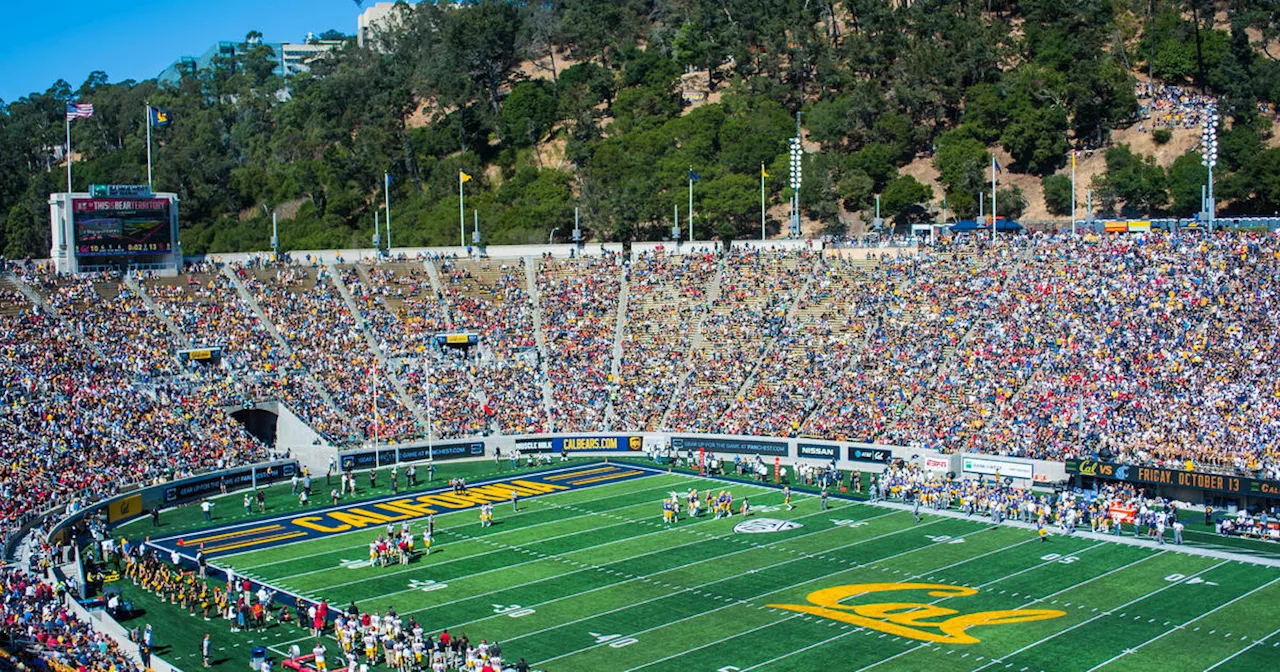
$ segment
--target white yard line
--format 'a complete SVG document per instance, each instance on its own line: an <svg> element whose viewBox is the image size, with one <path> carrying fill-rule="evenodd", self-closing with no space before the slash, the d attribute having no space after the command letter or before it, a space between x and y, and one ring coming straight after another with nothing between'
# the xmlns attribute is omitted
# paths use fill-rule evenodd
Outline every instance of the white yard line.
<svg viewBox="0 0 1280 672"><path fill-rule="evenodd" d="M740 599L728 599L725 605L657 626L632 633L628 636L632 637L717 612L735 605L749 605L750 601L828 578L835 575L859 569L936 546L935 543L911 549L866 563L860 563L851 567L846 567L819 577ZM506 643L544 632L619 611L636 607L646 603L680 594L739 577L735 575L677 591L673 593L612 610L573 620L542 630L506 638ZM820 555L895 534L921 529L925 526L941 522L943 517L928 522L833 549L817 554L809 554L781 562L759 567L756 571L764 570ZM597 644L537 662L537 666L597 648L605 644ZM960 538L996 529L991 527L984 528L955 537ZM939 571L947 567L942 567L930 571Z"/></svg>
<svg viewBox="0 0 1280 672"><path fill-rule="evenodd" d="M194 532L222 532L273 523L286 522L301 515L311 515L343 510L352 506L365 506L379 504L403 498L437 494L448 494L452 492L446 484L438 487L412 491L365 500L357 500L335 506L330 505L312 509L300 509L296 511L224 526L219 526L201 530L185 530L153 539L153 544L190 535ZM513 479L541 477L547 475L600 466L604 463L589 463L586 464L548 470L528 472L502 477L493 477L467 486L475 487L508 481ZM542 497L563 493L547 493L547 495L533 495L528 498ZM659 475L663 472L648 470Z"/></svg>
<svg viewBox="0 0 1280 672"><path fill-rule="evenodd" d="M743 632L736 633L715 641L652 661L625 671L632 672L726 642L760 630L798 618L802 614L794 614L785 618L762 625ZM1056 559L1037 564L980 585L975 588L982 588L1015 577L1025 572L1058 562ZM799 653L811 647L797 650L745 669L743 672L758 668ZM959 564L984 557L993 553L1006 551L1034 540L1030 539L992 552L974 557ZM905 583L948 568L940 568L899 580L895 583ZM864 629L858 626L822 642L823 644ZM1078 552L1082 553L1102 545L1101 542ZM929 604L935 604L949 598L940 598Z"/></svg>
<svg viewBox="0 0 1280 672"><path fill-rule="evenodd" d="M560 597L527 606L532 607L537 607L595 592L598 591L616 587L629 582L649 578L706 562L722 560L723 558L753 550L757 550L781 543L785 543L802 537L807 538L821 533L844 529L840 526L835 526L830 528L826 528L787 539L767 544L757 544L749 542L740 542L745 544L749 544L749 547L721 555L663 570L647 575L638 576L612 583L589 590ZM800 517L799 519L822 515L830 515L841 509L865 505L857 502L842 500L836 500L842 504L837 506ZM591 550L595 548L636 538L637 537L630 537L625 540L618 540L594 546L567 552L559 555L569 555L575 553ZM428 611L451 603L444 603L425 607L411 611L401 613L402 617L420 613ZM894 515L903 512L898 510L892 510L885 513L867 518L862 520L869 521ZM869 541L912 529L917 529L925 525L915 525L917 526L907 528L869 539L863 541ZM294 643L315 639L308 636L283 642L278 645L285 646ZM733 533L722 535L707 535L706 538L698 541L714 540L732 536ZM485 573L506 570L518 565L509 565L499 568L482 572ZM464 625L484 620L492 617L486 617L477 621L469 621L461 624L448 626L455 629ZM695 524L699 522L709 522L717 519L710 517L705 518L700 518ZM856 543L831 549L832 551L841 549L862 542L856 542ZM520 586L507 586L505 588L491 592L501 592L505 590ZM535 562L557 556L550 556L537 559L527 562ZM543 581L558 578L566 575L559 575L546 579L538 580ZM688 525L683 528L672 528L676 531L687 529ZM478 573L462 578L468 578L472 576L478 576L483 573ZM941 519L924 524L927 525L936 522L941 522ZM481 595L474 595L466 599L472 599ZM765 489L771 492L775 491L769 487ZM619 562L627 560L632 558L622 558ZM660 550L669 550L671 547L667 547ZM410 590L400 591L401 592L414 592ZM706 480L699 477L692 477L701 480ZM811 554L802 557L813 557ZM668 531L672 530L660 530L657 532ZM589 569L599 569L594 566ZM367 598L371 600L380 598ZM645 602L654 601L652 600L646 600ZM539 581L530 582L531 583L537 583ZM575 571L585 571L585 569ZM758 488L761 486L752 486ZM367 601L363 599L359 601Z"/></svg>
<svg viewBox="0 0 1280 672"><path fill-rule="evenodd" d="M1187 621L1141 643L1134 647L1128 648L1115 656L1091 668L1086 672L1093 672L1125 656L1135 653L1144 647L1159 640L1172 633L1185 628L1185 627L1264 589L1280 581L1280 577L1276 578L1208 611L1198 615Z"/></svg>
<svg viewBox="0 0 1280 672"><path fill-rule="evenodd" d="M525 606L537 607L579 597L602 590L613 588L637 580L647 580L660 575L728 557L753 550L759 550L768 546L752 546L752 547L649 574L635 577L589 590L562 596L542 602ZM669 593L583 618L558 624L544 629L505 639L507 642L533 635L591 618L629 609L685 592L698 589L740 576L735 575L685 588L673 593ZM855 546L923 527L941 520L898 530L837 547L822 553L826 553ZM800 538L807 538L841 528L834 527L775 543L784 543ZM483 618L448 626L450 628L458 628L487 620L494 616L487 616ZM796 560L814 557L814 554L806 554L791 560L759 568L764 569ZM899 512L895 511L874 518L884 517ZM431 609L429 607L409 613L416 613ZM920 550L929 546L922 546L913 550Z"/></svg>
<svg viewBox="0 0 1280 672"><path fill-rule="evenodd" d="M1127 570L1137 564L1149 561L1149 559L1164 555L1165 553L1163 549L1161 553L1152 553L1151 556L1143 556L1127 564L1122 564L1114 570L1109 571L1096 576L1092 576L1076 584L1070 585L1065 588L1060 590L1056 590L1051 593L1040 598L1024 604L1020 608L1027 607L1028 604L1035 604L1051 598L1056 595L1060 595L1069 590L1074 590L1099 579L1103 577L1114 575L1114 573ZM909 653L918 652L918 650L928 648L929 644L918 644L902 652L891 655L891 657L880 659L868 666L859 668L854 672L863 672L867 669L871 669L877 667L894 659L900 658ZM1083 550L1090 550L1097 547L1090 547ZM1102 541L1099 545L1106 544L1106 541Z"/></svg>
<svg viewBox="0 0 1280 672"><path fill-rule="evenodd" d="M644 506L653 507L653 502L645 502L620 506L531 525L503 530L484 535L485 540L492 537L519 532L545 526L578 519L609 514L615 511ZM363 543L357 546L349 546L319 553L295 557L268 564L277 564L293 562L313 557L345 552L359 553L362 560L367 554L367 543ZM332 570L335 567L329 566L301 573L272 578L272 582L283 583L291 579ZM461 535L453 530L473 526L479 523L467 523L459 525L438 528L438 532L448 532ZM537 543L579 534L589 530L578 530L566 534L550 537L535 539ZM636 522L634 519L602 527L592 528L588 531L593 531ZM474 558L489 554L491 552L482 552L466 556L445 562L459 561L468 558ZM543 501L543 504L557 508L565 508L573 510L577 505L561 505ZM245 567L243 573L252 574L251 570L262 566L255 567ZM375 530L375 527L359 531L367 533ZM601 499L608 499L624 495L612 495ZM475 512L475 510L453 512L456 513ZM522 515L517 512L510 517Z"/></svg>
<svg viewBox="0 0 1280 672"><path fill-rule="evenodd" d="M504 572L517 567L549 560L561 560L565 557L584 552L596 550L604 547L671 531L685 531L694 524L709 522L716 519L710 517L702 518L682 527L668 528L664 526L652 532L611 541L561 553L545 555L535 559L463 576L457 580L469 579L497 572ZM599 569L601 567L584 565L580 568L566 573L514 585L510 585L490 591L450 601L432 605L419 610L433 609L479 597L552 580L556 580L582 572ZM701 538L675 546L668 546L638 555L631 555L613 562L624 562L651 555L708 541L718 540L734 536L734 531L720 535L698 534ZM363 599L359 601L374 601L405 593L415 592L419 589L407 589ZM799 520L829 513L829 511L821 511L794 519ZM760 545L751 544L758 549ZM717 560L725 556L717 556Z"/></svg>
<svg viewBox="0 0 1280 672"><path fill-rule="evenodd" d="M367 550L367 543L363 542L355 545L345 546L307 555L297 556L255 565L247 565L236 570L249 571L265 567L294 562L298 560L346 551ZM662 485L635 491L610 494L584 500L568 505L555 504L542 498L568 493L551 493L528 500L553 508L560 508L615 498L637 493L669 489L671 485ZM381 528L370 527L338 533L304 541L312 541L332 539L375 531ZM495 533L502 534L583 517L590 514L584 514ZM452 515L478 512L477 506L466 509L446 511L435 515L437 519ZM250 549L243 551L220 555L219 560L252 553L259 553L270 549ZM540 511L540 508L530 507L523 511L506 516L505 519L512 518ZM416 518L407 519L410 523L424 520L428 517L424 515ZM456 527L465 527L477 523L463 523L446 529L452 529ZM635 504L617 508L626 508Z"/></svg>
<svg viewBox="0 0 1280 672"><path fill-rule="evenodd" d="M1095 616L1036 641L1005 655L990 659L988 663L976 668L971 672L977 672L1002 662L1009 658L1020 654L1076 629L1110 615L1116 611L1137 603L1176 586L1181 582L1171 582L1157 589L1148 592L1120 605L1100 612ZM1230 562L1230 560L1223 561L1192 574L1188 578L1196 577ZM1027 606L1043 600L1045 598L1041 598L1022 606Z"/></svg>
<svg viewBox="0 0 1280 672"><path fill-rule="evenodd" d="M403 569L387 572L317 588L314 590L321 591L333 590L369 581L374 581L407 573L424 570L424 566L410 566ZM509 552L513 548L522 548L517 545L510 545L504 548L467 555L433 564L432 568L456 562L470 561L497 553ZM533 540L527 543L537 543L582 534L585 530L579 530L557 536ZM619 510L642 506L653 506L652 503L633 504L586 515L606 515L610 511ZM329 567L324 569L272 580L275 583L283 584L289 579L319 571L328 571L335 568ZM621 525L643 523L644 519L627 519L629 520L595 529L604 529ZM453 533L472 541L484 542L496 534L479 537L469 537L457 533ZM565 505L570 507L575 505ZM530 529L526 527L521 529ZM448 528L452 530L457 528Z"/></svg>
<svg viewBox="0 0 1280 672"><path fill-rule="evenodd" d="M1206 668L1205 672L1210 672L1215 669L1257 646L1264 643L1269 639L1280 633L1280 629L1277 629L1264 637L1251 643L1247 646L1219 661L1210 667Z"/></svg>

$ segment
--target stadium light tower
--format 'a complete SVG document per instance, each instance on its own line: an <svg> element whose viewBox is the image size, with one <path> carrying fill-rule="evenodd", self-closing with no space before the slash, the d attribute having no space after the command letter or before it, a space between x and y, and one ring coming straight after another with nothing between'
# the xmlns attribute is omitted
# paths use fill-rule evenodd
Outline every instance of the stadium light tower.
<svg viewBox="0 0 1280 672"><path fill-rule="evenodd" d="M1208 196L1205 209L1207 214L1209 231L1213 231L1213 225L1215 206L1213 194L1213 170L1216 165L1218 156L1218 145L1216 128L1219 118L1215 108L1209 108L1206 112L1203 123L1202 140L1202 165L1208 169Z"/></svg>

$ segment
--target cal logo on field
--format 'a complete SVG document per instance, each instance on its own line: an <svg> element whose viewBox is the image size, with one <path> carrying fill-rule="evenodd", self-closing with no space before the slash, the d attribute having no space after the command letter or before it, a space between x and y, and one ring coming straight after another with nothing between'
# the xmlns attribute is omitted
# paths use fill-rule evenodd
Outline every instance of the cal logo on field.
<svg viewBox="0 0 1280 672"><path fill-rule="evenodd" d="M803 527L800 523L767 518L759 518L761 519L750 520L739 523L734 527L734 532L744 534L753 534L779 532L796 529Z"/></svg>

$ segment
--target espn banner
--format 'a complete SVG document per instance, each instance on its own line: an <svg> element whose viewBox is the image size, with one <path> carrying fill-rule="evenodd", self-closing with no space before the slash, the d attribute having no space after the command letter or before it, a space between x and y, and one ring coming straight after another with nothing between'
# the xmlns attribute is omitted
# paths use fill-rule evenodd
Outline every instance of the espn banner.
<svg viewBox="0 0 1280 672"><path fill-rule="evenodd" d="M1069 459L1065 461L1067 474L1078 475L1141 484L1160 485L1243 495L1273 497L1280 497L1280 481L1247 478L1226 475L1123 464L1091 460Z"/></svg>

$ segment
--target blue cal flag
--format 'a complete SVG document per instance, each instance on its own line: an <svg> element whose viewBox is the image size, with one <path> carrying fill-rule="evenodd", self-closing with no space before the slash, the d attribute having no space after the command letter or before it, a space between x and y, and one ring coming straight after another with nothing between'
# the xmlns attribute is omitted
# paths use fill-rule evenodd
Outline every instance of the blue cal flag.
<svg viewBox="0 0 1280 672"><path fill-rule="evenodd" d="M699 175L691 169L689 171L689 179L692 180L698 180L700 179L700 175Z"/></svg>
<svg viewBox="0 0 1280 672"><path fill-rule="evenodd" d="M152 125L158 127L163 127L168 126L171 122L171 116L169 111L160 108L149 107Z"/></svg>

